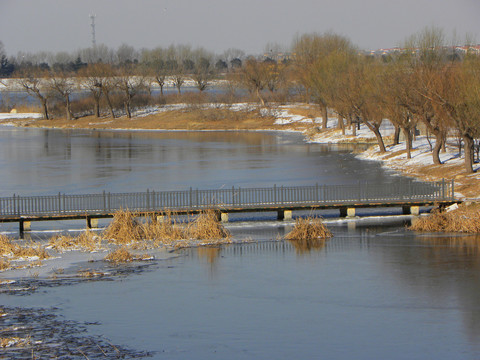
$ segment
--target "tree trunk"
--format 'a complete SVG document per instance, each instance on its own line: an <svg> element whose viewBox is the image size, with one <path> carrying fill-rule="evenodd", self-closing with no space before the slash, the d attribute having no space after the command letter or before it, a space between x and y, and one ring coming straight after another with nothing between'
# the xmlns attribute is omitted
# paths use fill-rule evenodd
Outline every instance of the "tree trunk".
<svg viewBox="0 0 480 360"><path fill-rule="evenodd" d="M327 129L328 121L328 110L327 106L322 106L322 116L323 120L322 123L322 127L323 129Z"/></svg>
<svg viewBox="0 0 480 360"><path fill-rule="evenodd" d="M411 159L412 140L412 130L404 127L405 128L402 128L405 138L406 143L407 159Z"/></svg>
<svg viewBox="0 0 480 360"><path fill-rule="evenodd" d="M45 120L49 120L49 116L47 104L47 99L45 98L41 98L43 99L40 99L42 104L42 108L43 116Z"/></svg>
<svg viewBox="0 0 480 360"><path fill-rule="evenodd" d="M467 134L464 134L463 137L464 144L465 164L465 169L467 174L470 174L474 172L473 167L473 138Z"/></svg>
<svg viewBox="0 0 480 360"><path fill-rule="evenodd" d="M352 134L355 138L357 135L357 123L353 122L350 116L350 121L352 129ZM357 120L358 122L358 117Z"/></svg>
<svg viewBox="0 0 480 360"><path fill-rule="evenodd" d="M442 164L439 156L442 145L442 141L443 135L439 132L434 132L435 140L435 144L432 151L432 155L434 164L439 165L441 165Z"/></svg>
<svg viewBox="0 0 480 360"><path fill-rule="evenodd" d="M66 107L66 114L67 120L71 120L75 118L74 117L71 110L71 104L70 100L69 95L65 95Z"/></svg>
<svg viewBox="0 0 480 360"><path fill-rule="evenodd" d="M99 118L100 116L100 99L96 97L95 96L94 114L96 118Z"/></svg>
<svg viewBox="0 0 480 360"><path fill-rule="evenodd" d="M124 105L127 118L129 118L130 120L131 116L130 101L128 100L124 102Z"/></svg>
<svg viewBox="0 0 480 360"><path fill-rule="evenodd" d="M377 140L377 141L379 148L380 153L385 153L386 151L385 145L381 134L378 126L376 126L367 121L364 121L365 125L373 132Z"/></svg>
<svg viewBox="0 0 480 360"><path fill-rule="evenodd" d="M256 88L256 94L260 101L262 107L265 107L265 102L261 95L260 90L259 88Z"/></svg>
<svg viewBox="0 0 480 360"><path fill-rule="evenodd" d="M345 135L345 125L343 116L339 115L338 114L337 121L337 127L342 130L342 135Z"/></svg>
<svg viewBox="0 0 480 360"><path fill-rule="evenodd" d="M391 145L398 145L400 141L399 138L400 138L400 134L401 130L399 126L395 125L395 129L393 139L393 144ZM405 129L404 130L405 132Z"/></svg>
<svg viewBox="0 0 480 360"><path fill-rule="evenodd" d="M112 103L111 102L108 92L104 91L104 93L109 109L112 119L115 119L115 116Z"/></svg>

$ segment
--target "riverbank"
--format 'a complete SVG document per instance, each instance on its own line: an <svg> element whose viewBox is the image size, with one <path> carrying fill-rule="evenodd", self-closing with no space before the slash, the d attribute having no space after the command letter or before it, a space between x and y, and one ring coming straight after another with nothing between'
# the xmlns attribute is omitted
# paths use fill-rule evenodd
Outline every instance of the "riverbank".
<svg viewBox="0 0 480 360"><path fill-rule="evenodd" d="M44 120L19 114L13 120L13 114L4 117L0 116L0 124L27 127L68 129L150 130L231 131L256 131L263 130L298 131L304 133L308 141L319 143L376 143L375 137L365 126L361 126L354 137L351 129L347 129L345 135L338 129L336 116L328 119L328 129L321 129L322 118L319 109L313 105L297 104L261 108L254 104L241 103L243 104L199 104L195 105L177 104L148 108L135 112L133 118L129 119L124 116L114 119L107 117L97 118L90 116L69 121L65 119ZM445 153L441 154L442 165L434 165L428 139L424 136L418 136L414 141L410 160L407 156L404 142L399 145L388 145L392 143L393 126L386 121L381 130L387 146L387 153L379 153L377 145L373 145L367 150L357 155L359 159L382 162L383 166L403 175L427 181L446 180L455 180L456 197L464 199L480 199L480 164L475 164L475 174L466 174L463 165L464 161L456 146L448 145Z"/></svg>

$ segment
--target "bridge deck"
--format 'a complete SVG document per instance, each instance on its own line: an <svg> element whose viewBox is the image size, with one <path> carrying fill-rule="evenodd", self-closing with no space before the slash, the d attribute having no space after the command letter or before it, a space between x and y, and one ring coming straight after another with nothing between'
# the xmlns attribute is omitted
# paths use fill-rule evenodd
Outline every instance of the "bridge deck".
<svg viewBox="0 0 480 360"><path fill-rule="evenodd" d="M195 213L208 209L214 209L220 212L247 212L313 209L327 209L352 207L356 208L363 207L422 206L436 204L449 204L454 202L454 182L441 181L428 183L412 182L394 186L390 184L378 185L361 184L353 185L321 185L292 187L276 186L269 188L237 188L210 190L191 189L184 191L166 191L162 192L150 191L135 193L109 193L72 195L62 194L47 196L14 196L0 198L0 222L16 222L111 217L117 210L126 209L134 212L158 214L169 210L178 214Z"/></svg>

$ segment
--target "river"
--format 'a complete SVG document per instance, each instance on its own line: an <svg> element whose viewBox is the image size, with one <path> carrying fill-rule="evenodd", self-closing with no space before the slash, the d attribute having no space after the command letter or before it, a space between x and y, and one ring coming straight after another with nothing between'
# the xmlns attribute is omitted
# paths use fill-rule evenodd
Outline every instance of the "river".
<svg viewBox="0 0 480 360"><path fill-rule="evenodd" d="M249 239L254 242L219 247L182 250L146 263L114 269L112 275L101 279L54 280L40 277L18 283L28 289L22 292L3 290L0 294L1 304L11 312L18 311L32 328L32 338L38 340L39 328L48 329L58 348L69 349L71 358L117 358L108 352L115 347L127 357L163 359L378 359L476 359L480 357L480 268L478 238L473 236L439 236L414 234L405 229L403 220L392 217L382 221L360 222L351 227L325 213L325 219L334 236L326 242L310 248L301 248L280 239L292 226L292 222L278 222L266 215L249 222L243 214L227 225L235 239ZM361 162L352 155L352 149L305 143L300 134L257 132L114 132L42 130L4 127L0 133L1 196L73 193L117 192L155 190L211 189L235 186L244 187L282 185L343 184L362 182L398 184L407 180L383 169L376 162ZM40 238L43 231L72 224L34 223L32 237ZM14 350L0 350L1 355L29 359L33 354ZM2 224L3 232L14 233L16 225ZM73 268L92 267L101 262L74 264ZM52 344L51 356L67 355L55 352Z"/></svg>

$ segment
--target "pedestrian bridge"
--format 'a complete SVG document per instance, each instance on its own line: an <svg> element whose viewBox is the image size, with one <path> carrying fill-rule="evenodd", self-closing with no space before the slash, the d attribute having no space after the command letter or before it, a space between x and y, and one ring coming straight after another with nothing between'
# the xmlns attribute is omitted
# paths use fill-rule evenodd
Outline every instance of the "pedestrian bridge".
<svg viewBox="0 0 480 360"><path fill-rule="evenodd" d="M454 182L441 181L437 182L407 182L399 184L375 184L361 183L350 185L279 186L256 188L243 188L237 187L208 190L190 189L183 191L153 191L125 193L112 193L104 191L96 194L60 194L45 196L22 196L16 195L0 198L0 222L18 222L20 226L20 233L30 229L31 221L80 219L86 219L88 228L94 226L98 219L112 217L116 211L127 210L144 215L160 215L168 211L180 214L192 214L211 209L215 210L222 221L228 221L228 214L236 212L250 212L273 211L278 212L278 219L291 219L293 210L324 209L339 209L341 216L355 216L355 209L369 207L402 207L405 213L418 214L420 206L435 205L444 206L456 202L454 195Z"/></svg>

